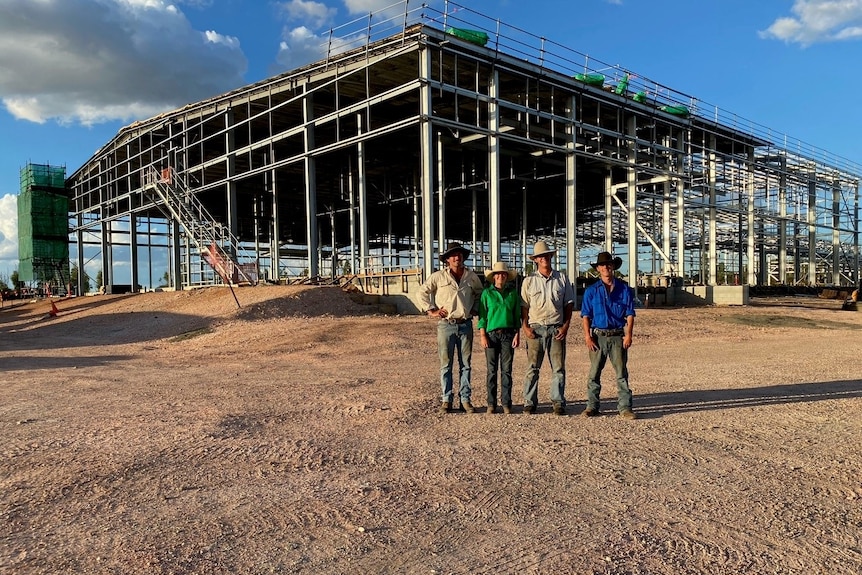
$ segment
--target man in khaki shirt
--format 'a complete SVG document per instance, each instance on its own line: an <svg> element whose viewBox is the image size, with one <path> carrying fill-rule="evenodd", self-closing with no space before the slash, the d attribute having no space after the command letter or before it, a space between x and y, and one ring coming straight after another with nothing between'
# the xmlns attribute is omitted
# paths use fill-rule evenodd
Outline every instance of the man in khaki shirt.
<svg viewBox="0 0 862 575"><path fill-rule="evenodd" d="M471 252L458 243L451 243L440 256L441 261L446 263L446 268L433 273L419 289L418 296L420 307L429 317L438 318L437 337L442 395L440 413L446 413L452 410L453 390L453 378L452 371L454 354L457 350L460 371L459 386L461 410L471 414L475 411L471 401L471 361L473 342L473 330L472 319L478 312L478 305L484 285L478 275L464 266L464 262Z"/></svg>
<svg viewBox="0 0 862 575"><path fill-rule="evenodd" d="M528 365L524 383L524 413L531 414L536 412L538 400L538 384L540 368L547 354L551 371L551 384L550 393L554 414L566 416L565 382L566 338L570 325L575 297L575 293L568 277L552 267L552 259L557 251L550 248L545 241L539 240L535 245L531 259L536 263L536 271L524 279L521 290L522 323L526 337Z"/></svg>

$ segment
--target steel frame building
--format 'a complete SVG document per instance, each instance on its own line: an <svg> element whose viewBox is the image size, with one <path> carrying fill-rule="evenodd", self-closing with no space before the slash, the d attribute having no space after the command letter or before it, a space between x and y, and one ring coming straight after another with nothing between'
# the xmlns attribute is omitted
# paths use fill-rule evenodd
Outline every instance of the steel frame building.
<svg viewBox="0 0 862 575"><path fill-rule="evenodd" d="M673 277L702 285L859 284L859 165L772 132L670 88L448 2L442 13L425 6L412 11L405 1L402 12L391 18L374 14L331 31L324 60L126 127L67 179L73 207L73 236L80 270L85 268L88 250L100 257L107 292L115 291L114 267L118 258L131 265L132 286L138 286L155 249L166 255L171 285L179 289L227 281L206 264L206 241L194 235L195 226L227 229L225 251L261 279L274 282L296 278L414 271L420 279L438 267L437 248L453 240L473 247L472 266L479 268L501 259L523 272L531 243L543 238L559 248L558 266L573 276L584 273L596 252L603 249L622 255L629 280L643 275ZM170 206L192 197L199 221ZM156 193L160 181L173 183L173 193ZM486 33L490 41L476 41L464 31Z"/></svg>

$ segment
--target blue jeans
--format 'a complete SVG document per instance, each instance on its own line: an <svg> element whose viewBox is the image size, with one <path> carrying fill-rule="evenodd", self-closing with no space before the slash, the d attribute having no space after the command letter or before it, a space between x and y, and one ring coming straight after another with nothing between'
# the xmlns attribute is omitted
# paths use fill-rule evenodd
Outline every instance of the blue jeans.
<svg viewBox="0 0 862 575"><path fill-rule="evenodd" d="M441 380L442 402L452 402L453 394L453 375L452 371L455 351L459 360L460 376L459 394L462 402L471 400L471 361L473 342L473 331L472 320L455 325L441 320L438 324L437 338Z"/></svg>
<svg viewBox="0 0 862 575"><path fill-rule="evenodd" d="M489 347L485 348L485 352L487 372L487 405L493 407L498 405L496 400L497 394L497 376L499 364L501 395L500 406L512 406L512 368L514 356L512 345L516 330L500 330L493 330L486 333L489 341Z"/></svg>
<svg viewBox="0 0 862 575"><path fill-rule="evenodd" d="M547 352L552 375L550 393L552 402L566 405L565 394L565 376L566 340L557 340L553 338L558 332L558 326L545 326L537 325L532 327L537 339L525 338L527 350L528 366L524 382L524 407L536 406L538 402L538 382L540 369Z"/></svg>
<svg viewBox="0 0 862 575"><path fill-rule="evenodd" d="M618 411L630 410L632 406L632 394L628 382L627 359L627 350L623 348L623 336L608 336L594 335L598 346L598 350L589 352L591 364L587 384L587 408L599 410L600 406L601 379L601 372L608 359L616 372L618 396Z"/></svg>

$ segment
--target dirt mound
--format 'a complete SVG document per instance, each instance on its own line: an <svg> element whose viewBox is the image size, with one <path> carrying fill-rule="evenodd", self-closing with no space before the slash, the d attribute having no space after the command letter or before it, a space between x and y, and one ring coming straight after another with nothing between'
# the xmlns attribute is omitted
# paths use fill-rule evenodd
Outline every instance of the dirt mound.
<svg viewBox="0 0 862 575"><path fill-rule="evenodd" d="M6 307L2 312L2 332L16 335L9 341L19 348L39 349L49 340L56 345L69 345L83 333L89 334L92 342L110 345L156 340L196 332L202 333L219 324L289 318L323 317L328 318L369 315L376 309L358 304L337 287L295 286L257 286L237 289L233 294L229 288L213 288L176 292L153 292L112 296L100 296L28 302ZM58 311L55 317L50 316L52 302Z"/></svg>
<svg viewBox="0 0 862 575"><path fill-rule="evenodd" d="M280 288L276 290L277 296L262 301L258 301L245 306L236 314L236 318L251 321L281 317L325 317L329 318L353 316L370 315L377 311L372 307L359 304L347 294L339 288L327 286L311 287L302 287Z"/></svg>

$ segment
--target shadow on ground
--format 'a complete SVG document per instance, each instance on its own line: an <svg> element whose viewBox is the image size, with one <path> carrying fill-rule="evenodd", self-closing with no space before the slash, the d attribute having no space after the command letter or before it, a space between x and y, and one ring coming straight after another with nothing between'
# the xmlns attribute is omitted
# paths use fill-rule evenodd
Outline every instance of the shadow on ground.
<svg viewBox="0 0 862 575"><path fill-rule="evenodd" d="M846 380L840 381L791 384L739 389L683 391L635 396L635 408L640 416L646 418L678 413L808 402L862 397L862 380Z"/></svg>
<svg viewBox="0 0 862 575"><path fill-rule="evenodd" d="M74 368L97 367L104 366L118 362L130 360L134 356L124 355L99 355L95 356L60 357L42 356L12 357L0 360L0 371L26 370L30 371Z"/></svg>
<svg viewBox="0 0 862 575"><path fill-rule="evenodd" d="M63 312L62 322L55 318L34 317L29 321L12 325L0 325L0 351L44 350L51 348L105 346L144 342L181 336L185 334L203 334L211 327L214 319L192 315L149 311L91 315L74 318L74 312Z"/></svg>

